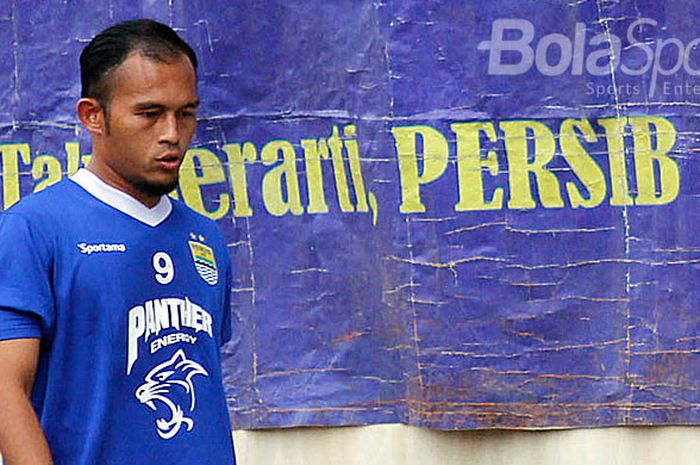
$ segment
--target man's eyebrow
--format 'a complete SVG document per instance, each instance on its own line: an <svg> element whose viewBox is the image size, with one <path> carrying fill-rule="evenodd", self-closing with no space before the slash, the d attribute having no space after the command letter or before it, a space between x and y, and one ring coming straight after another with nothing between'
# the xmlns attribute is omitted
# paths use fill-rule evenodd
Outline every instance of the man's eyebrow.
<svg viewBox="0 0 700 465"><path fill-rule="evenodd" d="M138 110L161 109L165 109L164 105L151 102L141 102L143 103L138 103L134 105L134 109Z"/></svg>
<svg viewBox="0 0 700 465"><path fill-rule="evenodd" d="M167 109L165 105L153 102L142 102L134 105L134 110L162 110ZM196 101L188 102L180 108L197 108L201 102L198 100L194 100Z"/></svg>

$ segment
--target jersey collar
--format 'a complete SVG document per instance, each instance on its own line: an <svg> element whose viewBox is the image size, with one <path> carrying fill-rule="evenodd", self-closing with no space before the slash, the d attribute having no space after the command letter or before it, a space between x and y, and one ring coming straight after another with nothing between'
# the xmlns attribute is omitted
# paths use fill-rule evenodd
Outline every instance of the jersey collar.
<svg viewBox="0 0 700 465"><path fill-rule="evenodd" d="M159 225L168 217L172 210L172 205L168 196L162 196L157 204L150 209L137 200L129 195L107 184L93 173L86 169L80 168L70 179L99 200L133 218L152 227Z"/></svg>

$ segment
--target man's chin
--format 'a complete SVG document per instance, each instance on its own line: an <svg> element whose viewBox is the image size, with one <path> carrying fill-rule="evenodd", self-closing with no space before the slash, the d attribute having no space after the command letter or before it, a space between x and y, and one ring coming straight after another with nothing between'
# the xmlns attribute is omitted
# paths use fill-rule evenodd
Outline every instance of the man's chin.
<svg viewBox="0 0 700 465"><path fill-rule="evenodd" d="M177 188L178 184L178 178L175 178L172 182L165 183L143 182L139 187L141 191L147 194L155 196L161 196L166 195L172 192Z"/></svg>

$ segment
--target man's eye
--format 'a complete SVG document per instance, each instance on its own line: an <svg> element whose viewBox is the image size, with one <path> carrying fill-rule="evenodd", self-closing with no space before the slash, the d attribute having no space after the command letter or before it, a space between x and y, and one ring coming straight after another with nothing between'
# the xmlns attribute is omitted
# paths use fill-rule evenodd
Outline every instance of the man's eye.
<svg viewBox="0 0 700 465"><path fill-rule="evenodd" d="M182 111L178 113L181 118L194 118L196 117L196 113L193 111Z"/></svg>
<svg viewBox="0 0 700 465"><path fill-rule="evenodd" d="M137 113L137 114L146 118L154 118L158 116L159 114L159 112L155 111L145 111Z"/></svg>

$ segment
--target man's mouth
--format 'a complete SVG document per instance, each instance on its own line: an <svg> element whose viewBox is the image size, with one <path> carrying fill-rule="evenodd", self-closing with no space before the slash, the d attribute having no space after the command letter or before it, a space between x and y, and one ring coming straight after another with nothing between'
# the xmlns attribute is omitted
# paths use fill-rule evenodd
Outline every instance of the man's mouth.
<svg viewBox="0 0 700 465"><path fill-rule="evenodd" d="M177 154L169 154L156 158L156 161L163 169L171 171L176 170L179 168L181 161L181 157Z"/></svg>

